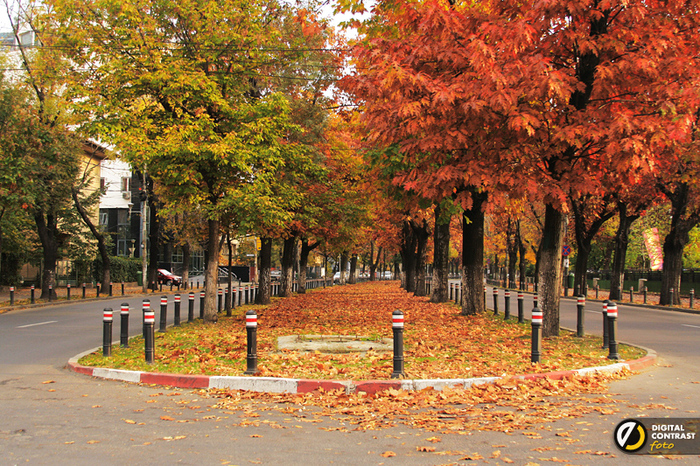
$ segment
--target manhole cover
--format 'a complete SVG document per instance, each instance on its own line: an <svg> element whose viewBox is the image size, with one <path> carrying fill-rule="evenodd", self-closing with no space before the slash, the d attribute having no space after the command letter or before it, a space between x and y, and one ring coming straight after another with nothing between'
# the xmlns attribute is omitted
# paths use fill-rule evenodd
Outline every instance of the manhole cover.
<svg viewBox="0 0 700 466"><path fill-rule="evenodd" d="M279 350L292 350L309 352L334 353L365 352L372 350L379 352L386 351L393 351L393 339L389 338L385 338L371 339L367 337L342 335L292 335L279 337L277 341Z"/></svg>

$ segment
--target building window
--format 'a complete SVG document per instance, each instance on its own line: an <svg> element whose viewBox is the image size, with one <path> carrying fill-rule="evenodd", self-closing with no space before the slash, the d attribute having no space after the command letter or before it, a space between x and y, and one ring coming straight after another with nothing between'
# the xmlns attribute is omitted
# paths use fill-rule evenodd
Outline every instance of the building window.
<svg viewBox="0 0 700 466"><path fill-rule="evenodd" d="M178 248L175 248L171 256L171 262L174 263L181 264L183 261L183 252L181 247L176 247Z"/></svg>
<svg viewBox="0 0 700 466"><path fill-rule="evenodd" d="M131 179L128 177L122 177L121 180L121 191L124 192L130 192L131 189L130 186Z"/></svg>
<svg viewBox="0 0 700 466"><path fill-rule="evenodd" d="M99 215L99 224L102 226L107 227L108 223L108 219L109 217L108 212L100 212Z"/></svg>
<svg viewBox="0 0 700 466"><path fill-rule="evenodd" d="M104 193L106 189L106 178L102 177L100 179L100 191Z"/></svg>

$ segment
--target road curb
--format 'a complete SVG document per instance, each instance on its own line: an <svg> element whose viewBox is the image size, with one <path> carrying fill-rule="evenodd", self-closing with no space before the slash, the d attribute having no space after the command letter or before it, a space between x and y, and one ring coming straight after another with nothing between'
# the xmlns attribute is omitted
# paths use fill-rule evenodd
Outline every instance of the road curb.
<svg viewBox="0 0 700 466"><path fill-rule="evenodd" d="M240 390L264 393L309 393L321 391L342 390L347 394L363 392L370 395L391 389L398 390L418 391L428 388L441 390L447 387L467 389L475 385L493 384L505 377L490 377L450 379L403 379L352 381L340 380L317 380L264 377L192 375L143 372L83 366L78 363L79 359L101 349L99 347L80 354L70 359L66 367L71 371L103 379L150 384L181 388L220 389ZM656 362L658 357L655 351L647 348L639 347L647 352L647 356L634 360L608 365L570 370L527 374L509 377L513 379L528 380L546 379L559 380L577 375L588 375L597 373L612 374L625 370L636 371L652 366Z"/></svg>

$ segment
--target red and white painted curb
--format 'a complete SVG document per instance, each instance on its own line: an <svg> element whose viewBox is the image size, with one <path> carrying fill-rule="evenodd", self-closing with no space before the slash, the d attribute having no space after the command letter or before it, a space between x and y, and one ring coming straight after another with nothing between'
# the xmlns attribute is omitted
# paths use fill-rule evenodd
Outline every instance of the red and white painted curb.
<svg viewBox="0 0 700 466"><path fill-rule="evenodd" d="M362 392L372 394L390 389L419 390L430 388L441 390L446 387L461 388L467 389L474 385L494 383L504 377L463 378L457 379L426 379L414 380L404 379L356 381L322 380L313 380L267 377L190 375L145 372L82 366L77 363L79 359L99 349L95 349L80 354L70 359L67 366L72 371L104 379L138 383L153 384L179 388L220 389L243 390L255 392L282 393L307 393L317 391L344 390L347 394ZM528 380L544 378L558 380L576 375L586 375L596 373L610 374L626 370L636 371L652 366L657 360L656 352L646 348L641 348L647 351L647 355L636 360L603 366L545 373L520 375L512 378Z"/></svg>

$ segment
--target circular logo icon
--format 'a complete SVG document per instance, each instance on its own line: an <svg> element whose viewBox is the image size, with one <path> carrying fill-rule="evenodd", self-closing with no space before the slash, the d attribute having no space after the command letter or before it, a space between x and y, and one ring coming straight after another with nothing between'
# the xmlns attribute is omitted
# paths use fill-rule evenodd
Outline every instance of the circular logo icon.
<svg viewBox="0 0 700 466"><path fill-rule="evenodd" d="M619 423L614 430L614 441L618 448L625 452L632 453L638 451L645 445L647 438L647 433L645 428L641 422L633 419L628 419Z"/></svg>

